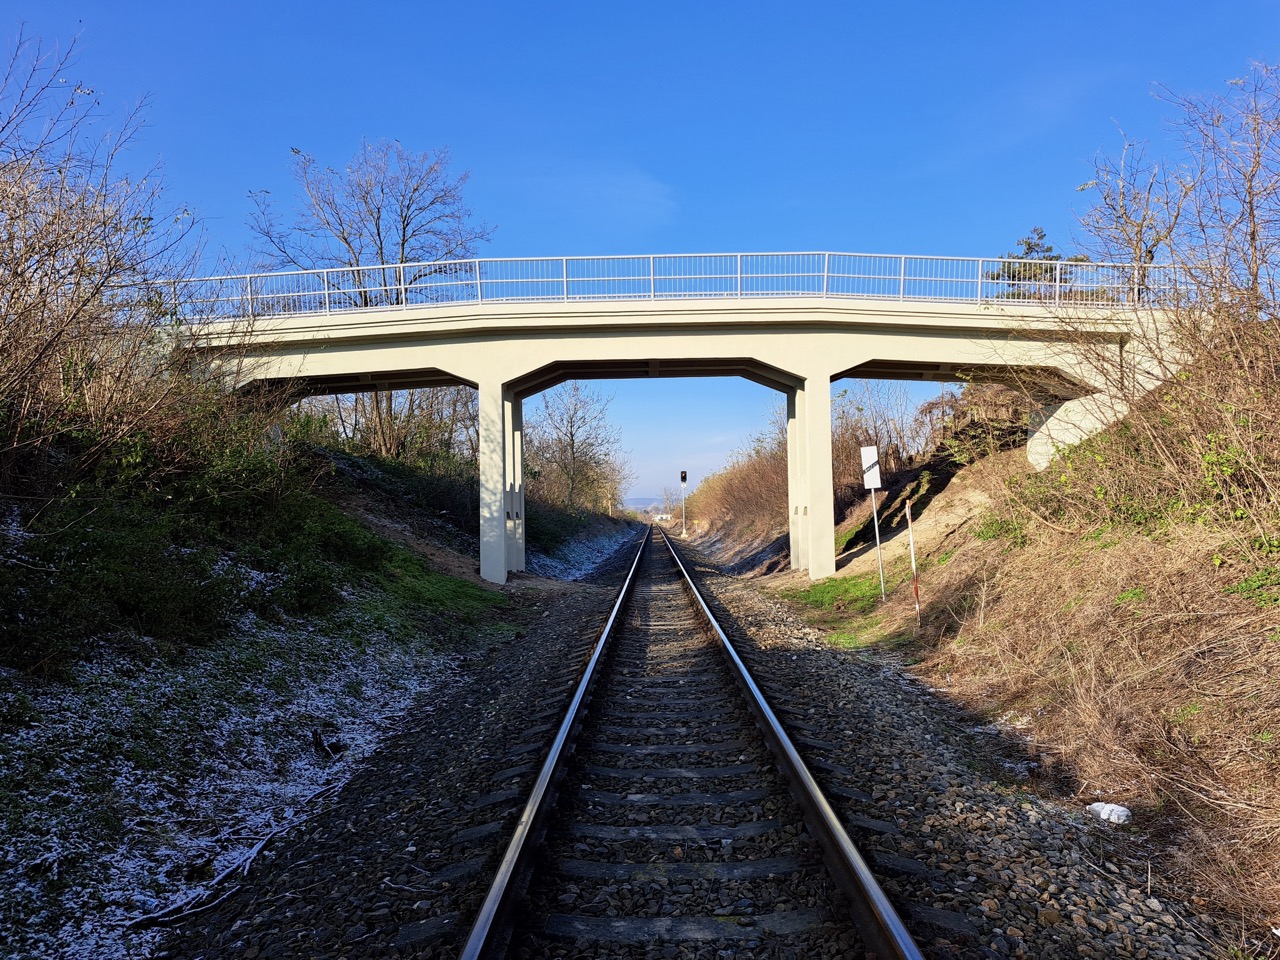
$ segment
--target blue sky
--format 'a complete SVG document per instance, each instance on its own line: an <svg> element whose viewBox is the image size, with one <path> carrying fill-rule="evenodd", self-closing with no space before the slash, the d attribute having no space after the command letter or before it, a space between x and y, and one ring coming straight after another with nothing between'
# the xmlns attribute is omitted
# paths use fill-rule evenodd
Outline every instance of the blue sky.
<svg viewBox="0 0 1280 960"><path fill-rule="evenodd" d="M483 256L559 256L643 253L809 250L987 256L1006 252L1035 224L1061 249L1070 247L1093 156L1119 148L1118 126L1162 153L1171 109L1152 95L1158 83L1180 93L1217 92L1253 60L1280 60L1279 0L1172 0L1162 3L1021 4L813 2L496 3L221 2L216 4L66 0L2 0L0 27L8 48L20 22L51 45L79 37L76 78L97 88L106 123L145 96L148 127L134 149L139 166L160 161L172 197L204 218L212 246L243 257L250 190L267 189L282 203L291 197L288 164L294 146L340 167L364 139L395 138L414 150L449 145L457 169L471 171L468 195L475 214L496 228ZM633 494L654 495L688 469L693 484L764 426L773 395L746 381L665 381L607 384L638 475Z"/></svg>

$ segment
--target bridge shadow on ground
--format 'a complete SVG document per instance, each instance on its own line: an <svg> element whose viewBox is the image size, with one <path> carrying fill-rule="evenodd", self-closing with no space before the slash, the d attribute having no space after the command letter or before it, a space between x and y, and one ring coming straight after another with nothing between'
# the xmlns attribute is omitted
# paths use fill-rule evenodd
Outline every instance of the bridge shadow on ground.
<svg viewBox="0 0 1280 960"><path fill-rule="evenodd" d="M910 503L913 524L924 519L933 500L947 488L961 467L950 458L936 458L897 476L883 492L877 492L877 509L879 516L879 536L882 544L908 533L907 507ZM876 533L870 496L863 490L843 498L844 506L836 511L843 518L837 525L837 570L843 569L856 559L876 547Z"/></svg>

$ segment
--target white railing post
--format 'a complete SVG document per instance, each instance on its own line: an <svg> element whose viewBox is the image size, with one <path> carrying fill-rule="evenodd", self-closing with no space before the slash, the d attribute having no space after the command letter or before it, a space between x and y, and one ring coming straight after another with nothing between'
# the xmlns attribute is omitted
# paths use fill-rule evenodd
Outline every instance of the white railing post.
<svg viewBox="0 0 1280 960"><path fill-rule="evenodd" d="M742 255L738 253L737 258L737 297L741 299L742 293Z"/></svg>
<svg viewBox="0 0 1280 960"><path fill-rule="evenodd" d="M829 278L829 264L830 254L825 252L824 256L823 277L823 284L822 295L824 299L828 296Z"/></svg>
<svg viewBox="0 0 1280 960"><path fill-rule="evenodd" d="M1062 262L1058 260L1055 264L1055 292L1054 301L1056 305L1060 303L1062 283Z"/></svg>
<svg viewBox="0 0 1280 960"><path fill-rule="evenodd" d="M899 257L900 262L899 281L900 279L899 295L898 299L905 299L905 254Z"/></svg>
<svg viewBox="0 0 1280 960"><path fill-rule="evenodd" d="M252 287L252 274L245 277L246 285L246 299L248 306L249 316L252 320L254 316L254 309Z"/></svg>
<svg viewBox="0 0 1280 960"><path fill-rule="evenodd" d="M652 255L648 257L649 267L649 298L653 301L656 297L655 259Z"/></svg>
<svg viewBox="0 0 1280 960"><path fill-rule="evenodd" d="M475 259L473 263L475 275L476 295L477 302L483 301L480 263L480 259Z"/></svg>
<svg viewBox="0 0 1280 960"><path fill-rule="evenodd" d="M568 283L567 258L562 258L562 271L563 293L563 298L566 302L568 299Z"/></svg>
<svg viewBox="0 0 1280 960"><path fill-rule="evenodd" d="M404 269L403 264L397 264L397 282L400 299L400 304L402 308L407 307L407 298L404 277Z"/></svg>
<svg viewBox="0 0 1280 960"><path fill-rule="evenodd" d="M321 272L323 286L324 306L324 311L327 316L331 311L329 273L329 269L323 269Z"/></svg>

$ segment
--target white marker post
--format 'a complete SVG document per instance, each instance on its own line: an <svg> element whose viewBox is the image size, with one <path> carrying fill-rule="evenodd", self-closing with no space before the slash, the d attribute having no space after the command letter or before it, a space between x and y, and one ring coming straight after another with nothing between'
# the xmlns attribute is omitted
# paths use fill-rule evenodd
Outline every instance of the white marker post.
<svg viewBox="0 0 1280 960"><path fill-rule="evenodd" d="M918 580L918 575L914 542L912 519L911 500L906 500L906 515L908 526L915 610L917 621L918 628L921 622L921 611Z"/></svg>
<svg viewBox="0 0 1280 960"><path fill-rule="evenodd" d="M881 485L878 457L878 448L874 446L862 446L861 451L863 471L864 486L870 494L873 511L873 516L882 600L886 598L884 575L880 534L878 524L878 513L876 501L876 492Z"/></svg>

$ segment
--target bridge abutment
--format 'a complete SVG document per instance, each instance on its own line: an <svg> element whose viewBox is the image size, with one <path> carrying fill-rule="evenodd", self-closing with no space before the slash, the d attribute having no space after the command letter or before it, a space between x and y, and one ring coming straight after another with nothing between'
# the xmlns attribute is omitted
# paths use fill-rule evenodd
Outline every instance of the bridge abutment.
<svg viewBox="0 0 1280 960"><path fill-rule="evenodd" d="M1082 397L1048 405L1035 415L1028 429L1027 459L1038 470L1044 470L1060 450L1074 445L1121 419L1129 410L1127 401L1102 393L1096 393Z"/></svg>

